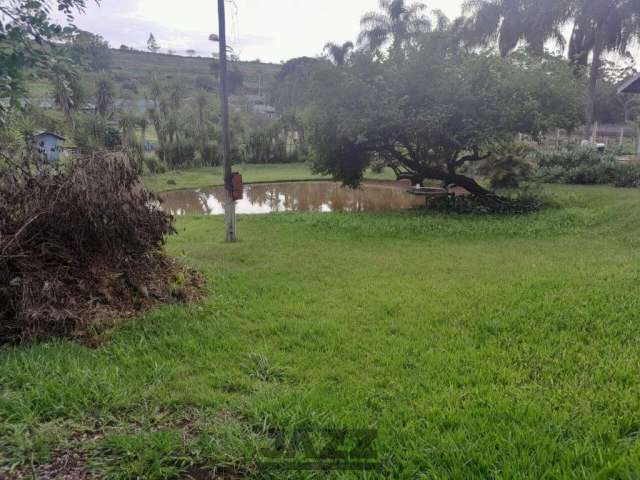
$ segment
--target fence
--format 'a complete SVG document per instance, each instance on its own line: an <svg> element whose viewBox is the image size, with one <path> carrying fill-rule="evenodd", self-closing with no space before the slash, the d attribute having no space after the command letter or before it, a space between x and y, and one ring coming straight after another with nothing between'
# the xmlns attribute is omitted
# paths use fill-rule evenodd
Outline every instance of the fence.
<svg viewBox="0 0 640 480"><path fill-rule="evenodd" d="M586 139L593 144L601 144L605 145L606 150L621 156L640 156L640 137L638 132L635 128L625 125L597 124L592 128L587 126L571 131L560 129L548 132L543 136L541 144L537 143L537 147L546 150L557 150L565 148L569 146L576 146L584 143ZM525 136L521 136L521 140L527 142L531 142L534 140Z"/></svg>

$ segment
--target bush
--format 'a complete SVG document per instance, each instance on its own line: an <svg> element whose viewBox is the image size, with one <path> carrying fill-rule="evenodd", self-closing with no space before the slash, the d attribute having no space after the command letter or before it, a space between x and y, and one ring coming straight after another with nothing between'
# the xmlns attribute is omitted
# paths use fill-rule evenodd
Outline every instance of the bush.
<svg viewBox="0 0 640 480"><path fill-rule="evenodd" d="M617 177L620 166L615 156L610 154L602 154L590 148L578 148L565 150L560 152L542 153L537 154L538 169L535 175L539 180L552 183L559 183L589 185L599 185L613 183Z"/></svg>
<svg viewBox="0 0 640 480"><path fill-rule="evenodd" d="M217 143L209 141L204 144L199 150L199 155L201 164L205 166L215 166L220 165L221 161L221 154L218 148Z"/></svg>
<svg viewBox="0 0 640 480"><path fill-rule="evenodd" d="M621 164L617 166L615 174L614 182L615 186L619 187L630 188L636 188L640 187L640 164Z"/></svg>
<svg viewBox="0 0 640 480"><path fill-rule="evenodd" d="M158 147L157 152L158 156L163 159L168 168L173 169L193 166L195 158L195 146L190 141L184 141L179 144L175 143Z"/></svg>
<svg viewBox="0 0 640 480"><path fill-rule="evenodd" d="M473 196L454 196L438 197L430 200L427 205L427 210L435 211L440 213L475 214L497 214L512 215L533 213L545 207L548 203L537 189L530 187L526 187L513 192L504 192L500 195Z"/></svg>
<svg viewBox="0 0 640 480"><path fill-rule="evenodd" d="M572 168L565 172L564 183L583 185L600 185L612 183L615 177L617 165L613 162L603 160L601 163L590 165L584 165Z"/></svg>
<svg viewBox="0 0 640 480"><path fill-rule="evenodd" d="M154 174L161 174L167 171L166 165L154 154L146 154L144 158L144 163L149 173Z"/></svg>
<svg viewBox="0 0 640 480"><path fill-rule="evenodd" d="M589 165L597 165L603 162L607 163L616 162L616 156L609 154L601 154L592 148L578 147L555 152L537 152L536 157L537 163L540 168L550 168L559 167L567 170L572 168L581 167Z"/></svg>
<svg viewBox="0 0 640 480"><path fill-rule="evenodd" d="M488 179L492 188L497 189L508 189L517 188L521 182L530 178L533 170L529 157L531 153L529 146L513 144L496 145L495 151L489 158L482 163L478 169L478 173Z"/></svg>
<svg viewBox="0 0 640 480"><path fill-rule="evenodd" d="M179 272L178 268L163 255L163 244L166 236L174 232L172 217L159 209L158 199L138 182L136 170L118 157L97 155L92 159L82 159L66 167L52 167L27 160L0 167L0 343L56 335L64 336L79 335L109 319L132 312L158 301L171 300L170 284Z"/></svg>

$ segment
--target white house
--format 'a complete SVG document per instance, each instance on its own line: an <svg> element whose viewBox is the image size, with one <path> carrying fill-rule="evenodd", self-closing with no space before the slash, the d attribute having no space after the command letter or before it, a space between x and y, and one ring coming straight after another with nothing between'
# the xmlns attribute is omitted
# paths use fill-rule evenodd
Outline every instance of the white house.
<svg viewBox="0 0 640 480"><path fill-rule="evenodd" d="M57 134L50 132L44 131L34 135L33 142L34 149L43 156L50 162L55 162L59 161L62 150L62 146L65 140L65 138Z"/></svg>

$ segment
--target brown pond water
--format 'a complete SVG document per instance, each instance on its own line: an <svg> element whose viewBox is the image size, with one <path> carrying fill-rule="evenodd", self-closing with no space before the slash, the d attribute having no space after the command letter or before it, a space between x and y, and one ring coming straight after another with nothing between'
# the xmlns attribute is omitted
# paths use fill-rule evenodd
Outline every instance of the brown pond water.
<svg viewBox="0 0 640 480"><path fill-rule="evenodd" d="M264 214L278 212L370 212L401 210L424 205L424 199L406 193L408 184L396 182L365 182L360 189L354 190L342 187L338 182L297 182L244 185L244 199L236 203L237 214ZM162 208L176 215L201 214L218 215L224 213L224 187L210 187L193 190L178 190L160 194L163 201Z"/></svg>

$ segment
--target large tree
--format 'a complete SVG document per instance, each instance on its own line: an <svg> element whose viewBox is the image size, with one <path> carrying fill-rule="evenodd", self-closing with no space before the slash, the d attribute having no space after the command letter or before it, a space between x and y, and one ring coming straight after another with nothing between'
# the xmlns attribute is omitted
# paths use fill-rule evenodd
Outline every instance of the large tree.
<svg viewBox="0 0 640 480"><path fill-rule="evenodd" d="M517 133L527 133L536 137L546 130L556 127L574 128L581 120L582 100L570 67L563 60L551 57L540 60L525 56L503 59L495 55L463 53L459 50L449 50L451 43L432 41L409 50L404 58L391 58L382 63L373 61L364 56L355 56L351 66L340 69L321 69L313 76L313 95L307 108L309 122L308 137L314 150L314 167L316 171L329 174L351 186L358 185L366 168L380 162L394 171L398 179L408 179L415 183L421 183L428 179L438 180L447 185L459 185L480 196L489 192L476 181L460 171L466 164L486 160L496 145L511 141Z"/></svg>
<svg viewBox="0 0 640 480"><path fill-rule="evenodd" d="M543 51L545 42L552 39L564 46L565 41L561 30L564 24L573 24L568 50L569 58L576 66L576 71L579 75L592 61L589 70L589 86L590 100L587 110L587 120L592 122L595 117L597 86L602 77L603 58L607 53L614 52L625 55L632 42L640 37L640 0L468 0L466 7L472 14L467 24L466 34L472 44L498 44L501 54L505 56L512 52L523 42L539 53Z"/></svg>
<svg viewBox="0 0 640 480"><path fill-rule="evenodd" d="M109 118L113 112L115 103L115 91L114 84L110 77L103 75L98 78L96 83L95 100L95 108L97 113L104 119Z"/></svg>
<svg viewBox="0 0 640 480"><path fill-rule="evenodd" d="M158 53L161 47L159 45L153 33L150 33L149 37L147 41L147 49L152 53Z"/></svg>
<svg viewBox="0 0 640 480"><path fill-rule="evenodd" d="M24 72L30 69L35 69L45 74L55 70L57 75L64 69L69 70L69 63L64 61L63 49L57 48L58 43L71 37L76 31L73 21L76 13L83 12L86 6L86 0L5 0L0 3L0 61L0 123L2 123L7 110L6 105L13 107L21 107L26 93L24 86ZM54 7L66 17L66 26L52 20L51 11Z"/></svg>
<svg viewBox="0 0 640 480"><path fill-rule="evenodd" d="M562 27L569 18L571 9L570 0L469 0L464 4L464 9L471 14L466 25L465 34L467 41L472 45L497 45L500 54L504 57L513 52L520 44L524 44L532 51L537 54L543 54L546 41L553 40L561 46L565 46L565 39L562 32Z"/></svg>
<svg viewBox="0 0 640 480"><path fill-rule="evenodd" d="M338 44L331 42L327 43L324 48L324 52L333 63L337 66L343 66L347 62L351 52L354 48L354 42L348 41L342 44Z"/></svg>
<svg viewBox="0 0 640 480"><path fill-rule="evenodd" d="M431 29L431 22L424 14L428 8L422 3L410 3L405 0L379 0L381 12L368 12L361 18L361 26L362 30L357 43L370 51L376 51L390 44L392 51L399 51L413 41L418 35Z"/></svg>
<svg viewBox="0 0 640 480"><path fill-rule="evenodd" d="M569 46L569 59L579 66L586 67L590 56L591 60L589 79L590 105L588 112L588 121L595 120L597 86L602 77L603 58L607 53L614 52L625 55L633 41L640 38L640 0L574 0L573 11L574 24Z"/></svg>
<svg viewBox="0 0 640 480"><path fill-rule="evenodd" d="M70 43L67 48L69 52L69 56L74 63L78 65L85 65L90 69L98 72L108 70L111 66L112 62L112 58L108 42L100 35L85 31L79 30L73 35Z"/></svg>
<svg viewBox="0 0 640 480"><path fill-rule="evenodd" d="M271 86L269 94L269 101L281 112L286 112L299 110L305 103L309 95L308 89L309 85L308 79L312 74L321 64L327 62L316 58L306 57L297 57L286 62L276 76L275 82Z"/></svg>

